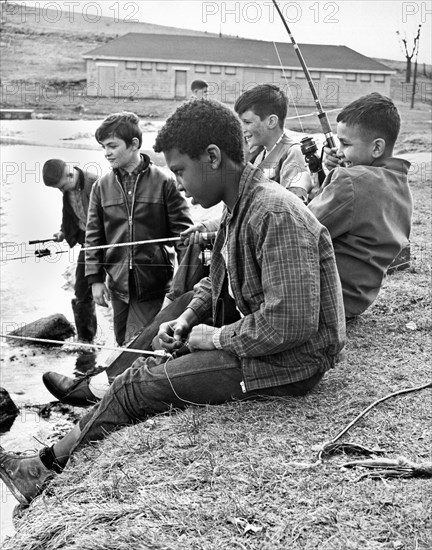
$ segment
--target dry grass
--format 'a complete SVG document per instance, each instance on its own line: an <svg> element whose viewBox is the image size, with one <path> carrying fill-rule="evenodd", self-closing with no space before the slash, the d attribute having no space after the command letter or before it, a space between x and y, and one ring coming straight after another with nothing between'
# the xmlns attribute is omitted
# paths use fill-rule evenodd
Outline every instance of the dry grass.
<svg viewBox="0 0 432 550"><path fill-rule="evenodd" d="M18 535L4 548L49 550L63 548L98 549L226 549L241 548L265 550L284 549L425 549L430 547L430 490L423 480L358 481L359 473L339 470L342 458L332 458L321 466L308 470L298 470L288 462L310 460L314 457L313 446L323 443L372 399L386 392L425 379L421 368L409 376L394 376L401 357L376 363L366 353L356 354L356 341L365 336L361 333L352 339L348 362L330 374L319 390L305 398L236 404L198 409L155 419L113 435L100 446L80 455L72 466L50 486L49 493L35 502L18 527ZM415 460L427 458L427 433L432 413L425 405L425 395L414 394L389 403L374 411L354 429L350 437L369 446L376 445L386 449L388 456L404 455ZM377 342L370 343L374 354Z"/></svg>
<svg viewBox="0 0 432 550"><path fill-rule="evenodd" d="M412 240L412 261L410 269L389 276L375 305L349 327L345 361L329 372L318 388L307 397L235 403L217 407L195 408L158 417L112 435L101 444L76 456L63 475L57 477L42 497L38 498L17 522L17 534L3 545L5 550L110 549L217 550L426 550L432 546L432 481L420 479L361 479L361 471L340 469L348 457L339 455L328 457L322 465L303 470L291 462L313 462L318 446L331 439L371 402L399 389L421 385L431 380L430 221L430 182L417 175L412 180L413 195L422 215L416 214ZM342 440L383 449L387 458L402 456L415 462L431 462L431 389L391 399L373 409Z"/></svg>

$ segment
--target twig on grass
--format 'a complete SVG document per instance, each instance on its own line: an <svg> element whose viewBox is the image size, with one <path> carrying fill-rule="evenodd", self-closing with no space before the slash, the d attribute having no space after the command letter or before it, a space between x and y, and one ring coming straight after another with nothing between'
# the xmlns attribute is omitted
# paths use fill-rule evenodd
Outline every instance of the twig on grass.
<svg viewBox="0 0 432 550"><path fill-rule="evenodd" d="M333 449L336 442L346 433L363 417L373 408L379 404L395 396L409 393L422 390L432 386L432 381L426 384L412 388L405 389L399 390L377 400L370 405L365 409L336 436L330 441L325 443L324 443L319 451L317 458L317 461L321 462L323 458L329 451ZM369 450L363 447L364 448L369 454Z"/></svg>

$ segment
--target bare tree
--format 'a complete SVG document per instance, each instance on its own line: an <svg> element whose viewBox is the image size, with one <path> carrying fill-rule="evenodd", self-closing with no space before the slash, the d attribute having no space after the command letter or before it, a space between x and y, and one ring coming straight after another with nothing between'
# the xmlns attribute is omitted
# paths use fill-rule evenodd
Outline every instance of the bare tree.
<svg viewBox="0 0 432 550"><path fill-rule="evenodd" d="M417 34L413 42L413 46L410 54L408 48L408 42L406 38L402 38L400 32L396 30L396 33L399 39L400 44L403 45L402 51L404 54L407 62L406 67L406 83L410 83L411 79L412 65L412 59L417 52L418 52L420 37L421 24L419 24Z"/></svg>

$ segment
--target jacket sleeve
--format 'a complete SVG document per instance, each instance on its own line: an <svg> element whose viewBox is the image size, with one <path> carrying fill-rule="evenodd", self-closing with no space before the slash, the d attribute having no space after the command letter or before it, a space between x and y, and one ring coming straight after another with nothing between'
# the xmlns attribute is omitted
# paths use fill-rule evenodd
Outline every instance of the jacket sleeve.
<svg viewBox="0 0 432 550"><path fill-rule="evenodd" d="M315 238L304 226L301 231L295 229L292 222L285 213L269 213L261 222L257 228L258 237L256 241L256 258L259 265L260 289L257 282L256 289L262 293L261 306L255 311L246 315L237 322L223 326L220 335L220 343L223 349L240 357L254 357L272 355L299 346L307 341L318 330L320 305L320 261Z"/></svg>
<svg viewBox="0 0 432 550"><path fill-rule="evenodd" d="M332 240L349 231L352 227L354 208L354 188L352 179L347 168L337 168L329 173L324 183L322 191L309 203L308 207L319 221L323 225L328 229Z"/></svg>
<svg viewBox="0 0 432 550"><path fill-rule="evenodd" d="M172 178L168 178L165 182L165 204L169 237L177 237L184 231L194 224L193 222L187 201L177 188L175 182ZM186 248L178 242L175 247L179 264L185 252Z"/></svg>
<svg viewBox="0 0 432 550"><path fill-rule="evenodd" d="M100 193L100 181L93 185L91 192L86 229L85 247L103 246L107 244L104 227ZM89 283L100 282L104 282L105 278L104 267L104 250L92 250L85 252L85 274L88 278Z"/></svg>
<svg viewBox="0 0 432 550"><path fill-rule="evenodd" d="M205 277L196 285L195 289L195 293L193 298L188 307L192 309L200 320L201 322L212 316L212 295L211 280L209 277Z"/></svg>

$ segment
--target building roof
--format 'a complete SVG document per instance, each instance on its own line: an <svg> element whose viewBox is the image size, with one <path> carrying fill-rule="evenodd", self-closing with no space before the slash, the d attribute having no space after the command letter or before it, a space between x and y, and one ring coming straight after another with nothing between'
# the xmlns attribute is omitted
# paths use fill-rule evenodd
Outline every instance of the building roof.
<svg viewBox="0 0 432 550"><path fill-rule="evenodd" d="M241 38L200 36L180 36L160 34L129 33L82 55L87 59L98 59L152 61L209 64L215 64L256 67L280 68L278 56L273 42L261 41ZM310 70L357 71L387 73L393 73L392 69L345 46L306 44L299 45L306 64ZM302 70L291 42L283 43L275 43L284 68Z"/></svg>

